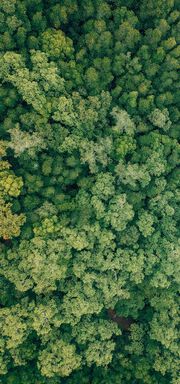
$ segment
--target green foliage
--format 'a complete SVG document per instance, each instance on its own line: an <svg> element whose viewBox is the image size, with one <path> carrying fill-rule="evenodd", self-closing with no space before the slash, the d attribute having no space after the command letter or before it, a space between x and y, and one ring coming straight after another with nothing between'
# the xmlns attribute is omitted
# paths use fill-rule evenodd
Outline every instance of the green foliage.
<svg viewBox="0 0 180 384"><path fill-rule="evenodd" d="M178 352L179 226L179 99L178 83L179 55L179 9L177 0L79 0L0 0L0 197L0 384L125 384L178 384Z"/></svg>
<svg viewBox="0 0 180 384"><path fill-rule="evenodd" d="M39 138L37 133L35 133L29 134L28 132L24 132L20 130L19 126L18 125L13 129L9 130L11 138L11 140L9 144L9 148L13 149L15 154L15 156L19 156L25 151L27 151L30 157L34 155L38 150L40 150L45 147L45 145L40 137Z"/></svg>
<svg viewBox="0 0 180 384"><path fill-rule="evenodd" d="M163 128L165 131L169 129L171 125L171 122L169 120L169 114L167 109L165 109L162 111L155 109L151 114L149 117L150 120L154 126L161 128Z"/></svg>
<svg viewBox="0 0 180 384"><path fill-rule="evenodd" d="M8 145L8 143L4 141L0 141L0 156L1 154L0 161L0 235L4 240L8 240L14 236L19 236L20 232L20 227L24 224L25 220L25 215L21 213L18 215L13 213L11 207L12 207L13 197L18 197L23 184L22 178L15 175L13 171L10 170L10 164L7 160L3 160L3 158L6 154L6 150Z"/></svg>
<svg viewBox="0 0 180 384"><path fill-rule="evenodd" d="M58 375L62 377L69 376L72 371L80 367L81 359L75 352L75 346L67 343L62 340L59 340L50 342L45 349L40 352L39 357L39 361L38 365L40 369L43 376L52 377Z"/></svg>
<svg viewBox="0 0 180 384"><path fill-rule="evenodd" d="M60 58L67 58L71 56L73 52L73 45L71 39L66 37L64 33L60 30L51 29L47 29L42 35L42 51L46 53L50 58L55 58L53 59Z"/></svg>
<svg viewBox="0 0 180 384"><path fill-rule="evenodd" d="M39 294L56 290L56 281L65 277L67 268L67 261L70 256L68 251L63 250L65 246L60 239L55 242L51 240L47 242L39 237L37 237L29 241L24 240L19 246L18 252L17 254L16 248L7 254L7 258L5 262L5 277L15 284L16 287L19 291L24 292L32 288ZM45 224L47 233L53 232L53 224L47 220ZM68 252L64 254L63 252Z"/></svg>

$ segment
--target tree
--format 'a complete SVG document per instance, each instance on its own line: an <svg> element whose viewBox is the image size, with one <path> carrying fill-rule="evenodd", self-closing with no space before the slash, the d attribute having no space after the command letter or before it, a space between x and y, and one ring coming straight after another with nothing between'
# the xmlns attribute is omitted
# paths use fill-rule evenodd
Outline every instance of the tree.
<svg viewBox="0 0 180 384"><path fill-rule="evenodd" d="M10 238L14 236L19 236L20 232L20 227L25 223L25 217L22 213L18 215L13 213L11 209L12 205L12 198L18 196L23 185L22 178L17 176L9 169L11 164L6 160L0 160L0 219L0 235L4 240L8 240ZM4 141L0 141L0 154L2 159L6 154L6 150L8 143Z"/></svg>
<svg viewBox="0 0 180 384"><path fill-rule="evenodd" d="M9 133L10 131L11 140L9 144L9 148L13 149L16 156L20 156L24 151L28 151L28 154L33 157L35 155L35 151L40 150L45 147L45 143L44 143L42 138L37 135L39 134L35 133L29 134L28 132L24 132L20 130L19 126L18 124L15 128L10 130Z"/></svg>
<svg viewBox="0 0 180 384"><path fill-rule="evenodd" d="M48 344L46 349L42 350L39 355L39 362L38 364L40 368L43 375L48 377L52 377L56 375L63 377L69 376L72 371L80 367L81 357L76 354L74 346L67 343L62 340L56 341L56 342Z"/></svg>
<svg viewBox="0 0 180 384"><path fill-rule="evenodd" d="M177 166L179 162L179 95L178 91L179 47L179 12L177 0L112 0L64 0L60 1L26 0L1 0L0 5L0 131L1 140L0 147L0 332L0 383L5 384L90 384L178 384L178 301L179 275L179 174Z"/></svg>

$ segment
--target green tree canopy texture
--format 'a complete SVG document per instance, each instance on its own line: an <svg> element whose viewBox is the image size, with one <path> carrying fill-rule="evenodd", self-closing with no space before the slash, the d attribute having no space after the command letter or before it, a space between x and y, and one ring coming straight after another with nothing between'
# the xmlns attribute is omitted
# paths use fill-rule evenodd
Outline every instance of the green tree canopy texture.
<svg viewBox="0 0 180 384"><path fill-rule="evenodd" d="M180 13L179 0L0 0L0 246L0 384L178 384L179 347L178 342L180 265L179 226L180 175L178 171L180 148L178 143L179 129L179 70Z"/></svg>

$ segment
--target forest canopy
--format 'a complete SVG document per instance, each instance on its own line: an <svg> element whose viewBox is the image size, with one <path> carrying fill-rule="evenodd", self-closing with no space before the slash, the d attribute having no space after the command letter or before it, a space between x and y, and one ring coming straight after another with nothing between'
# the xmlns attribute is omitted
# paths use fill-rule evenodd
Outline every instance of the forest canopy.
<svg viewBox="0 0 180 384"><path fill-rule="evenodd" d="M178 344L180 267L179 221L180 175L178 170L180 149L179 142L179 110L180 3L176 0L0 0L0 384L178 384L179 348Z"/></svg>

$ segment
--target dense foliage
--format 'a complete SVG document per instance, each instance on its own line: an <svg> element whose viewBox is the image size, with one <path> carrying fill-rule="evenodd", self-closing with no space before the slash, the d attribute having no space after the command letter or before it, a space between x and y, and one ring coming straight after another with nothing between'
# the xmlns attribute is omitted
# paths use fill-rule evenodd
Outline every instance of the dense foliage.
<svg viewBox="0 0 180 384"><path fill-rule="evenodd" d="M178 294L180 270L179 260L180 250L178 239L179 199L178 146L179 98L178 70L179 64L180 17L179 0L0 0L0 138L0 264L0 384L17 384L178 384L178 317L179 299Z"/></svg>

